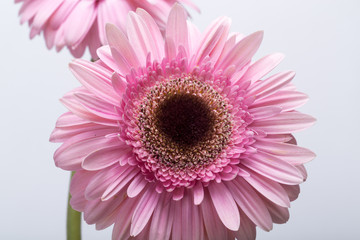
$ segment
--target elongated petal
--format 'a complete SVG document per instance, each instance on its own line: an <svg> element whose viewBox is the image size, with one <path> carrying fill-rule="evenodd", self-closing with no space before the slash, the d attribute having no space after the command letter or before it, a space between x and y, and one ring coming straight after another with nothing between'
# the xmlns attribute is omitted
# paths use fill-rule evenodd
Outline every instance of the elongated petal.
<svg viewBox="0 0 360 240"><path fill-rule="evenodd" d="M130 231L130 235L132 236L136 236L143 230L145 226L148 222L154 210L158 203L160 195L155 191L153 186L152 188L148 188L147 190L142 197L136 208L132 217L132 222Z"/></svg>
<svg viewBox="0 0 360 240"><path fill-rule="evenodd" d="M290 207L290 201L287 193L282 187L279 183L276 182L263 177L255 172L250 170L251 169L246 169L246 171L250 173L250 177L244 178L249 184L264 196L275 203L281 206L286 207Z"/></svg>
<svg viewBox="0 0 360 240"><path fill-rule="evenodd" d="M100 75L98 70L100 66L99 67L94 64L89 65L95 69L93 70L89 67L84 65L82 61L75 61L69 64L70 69L78 80L87 88L96 95L100 98L116 106L119 105L120 98L114 91L114 90L110 84L111 75L109 76Z"/></svg>
<svg viewBox="0 0 360 240"><path fill-rule="evenodd" d="M107 24L106 27L106 31L107 37L109 44L110 47L115 49L123 58L127 62L128 66L130 66L136 69L140 66L140 63L136 54L132 46L129 42L129 41L122 31L120 30L115 26L111 24ZM122 71L126 73L127 72L129 72L129 68L121 67Z"/></svg>
<svg viewBox="0 0 360 240"><path fill-rule="evenodd" d="M255 82L263 77L272 70L284 59L284 55L280 53L275 53L266 56L257 61L250 66L244 75L242 79L245 81Z"/></svg>
<svg viewBox="0 0 360 240"><path fill-rule="evenodd" d="M172 39L174 42L174 46L176 50L181 44L187 51L188 47L188 32L186 20L187 19L187 15L184 9L179 4L175 4L171 10L169 16L166 28L166 35L165 33L166 38Z"/></svg>
<svg viewBox="0 0 360 240"><path fill-rule="evenodd" d="M154 212L151 223L149 234L149 240L168 239L169 239L173 223L174 215L174 202L170 201L168 201L169 197L164 194L160 197L159 202L154 211Z"/></svg>
<svg viewBox="0 0 360 240"><path fill-rule="evenodd" d="M225 226L231 230L235 231L239 229L240 223L240 217L238 209L232 196L231 193L224 184L220 183L212 183L214 184L210 184L208 188L212 201L219 216L219 217Z"/></svg>
<svg viewBox="0 0 360 240"><path fill-rule="evenodd" d="M250 125L252 128L259 129L269 134L277 134L292 133L300 131L305 129L309 127L314 124L316 120L312 117L308 115L297 112L283 112L274 117L268 118L264 120L259 120L254 122Z"/></svg>
<svg viewBox="0 0 360 240"><path fill-rule="evenodd" d="M257 141L253 146L262 151L278 156L283 160L285 160L290 163L294 165L300 165L308 162L314 159L316 156L313 152L305 148L300 147L296 145L283 143L279 143L267 141Z"/></svg>
<svg viewBox="0 0 360 240"><path fill-rule="evenodd" d="M226 183L231 190L233 195L236 202L239 206L254 223L266 231L270 231L272 228L272 222L271 217L265 205L261 199L257 194L250 186L249 184L245 182L242 178L238 177L236 180Z"/></svg>
<svg viewBox="0 0 360 240"><path fill-rule="evenodd" d="M298 184L303 182L303 178L300 172L297 168L293 166L289 163L278 158L272 155L260 152L256 154L252 154L248 159L243 159L241 162L242 164L256 172L264 176L280 183L292 185Z"/></svg>
<svg viewBox="0 0 360 240"><path fill-rule="evenodd" d="M269 78L265 80L260 81L249 88L249 91L247 92L247 96L256 96L257 99L263 98L280 89L291 81L295 76L295 72L289 71L290 72L285 72L276 74Z"/></svg>
<svg viewBox="0 0 360 240"><path fill-rule="evenodd" d="M260 31L252 34L248 36L243 39L233 47L233 48L222 61L217 63L216 65L216 69L226 69L227 66L235 65L237 68L241 69L247 62L251 60L251 59L258 49L263 38L263 33L264 32Z"/></svg>

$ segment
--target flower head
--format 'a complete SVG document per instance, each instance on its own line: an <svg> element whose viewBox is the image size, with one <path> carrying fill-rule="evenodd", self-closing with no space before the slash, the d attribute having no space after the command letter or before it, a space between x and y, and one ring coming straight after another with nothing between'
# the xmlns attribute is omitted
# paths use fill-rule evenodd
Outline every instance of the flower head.
<svg viewBox="0 0 360 240"><path fill-rule="evenodd" d="M71 183L71 203L74 209L83 212L86 222L102 229L114 224L113 239L127 239L132 236L138 239L255 239L256 226L268 231L272 229L273 223L285 223L288 219L290 202L296 199L299 193L299 185L307 178L303 164L313 159L315 155L307 149L297 146L292 133L305 129L314 123L314 118L294 110L306 102L308 96L297 91L291 83L295 72L283 72L264 78L284 57L280 54L271 54L255 62L251 61L262 40L263 32L257 32L245 37L237 33L229 34L230 20L224 16L216 20L202 33L189 21L183 8L176 4L171 10L166 27L165 40L150 14L141 9L130 13L126 34L112 25L107 25L107 38L110 44L98 49L99 60L94 63L82 60L76 60L70 64L70 69L83 86L65 95L61 100L70 111L60 117L50 139L55 142L64 142L54 155L56 165L64 170L77 171Z"/></svg>
<svg viewBox="0 0 360 240"><path fill-rule="evenodd" d="M105 33L105 27L106 23L111 23L125 31L126 17L129 11L134 11L138 8L144 9L151 14L156 23L157 23L162 31L165 27L165 22L172 5L176 2L185 3L198 10L196 6L189 0L15 0L16 3L23 2L22 6L19 13L21 17L21 23L28 22L31 28L30 35L30 39L43 32L47 47L50 49L55 47L58 52L65 46L69 49L73 56L80 57L84 54L86 47L88 47L93 59L97 59L96 49L101 46L107 44Z"/></svg>

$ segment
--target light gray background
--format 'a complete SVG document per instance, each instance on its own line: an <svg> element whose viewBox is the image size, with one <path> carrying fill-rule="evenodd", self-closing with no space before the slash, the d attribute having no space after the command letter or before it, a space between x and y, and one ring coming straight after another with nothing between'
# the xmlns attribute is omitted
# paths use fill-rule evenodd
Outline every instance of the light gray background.
<svg viewBox="0 0 360 240"><path fill-rule="evenodd" d="M258 239L293 240L341 239L350 240L360 239L359 228L360 209L359 204L360 165L359 128L360 123L359 104L360 36L359 32L360 14L360 0L347 1L311 0L294 1L284 0L224 0L218 1L194 0L202 10L201 15L191 11L195 23L202 29L218 16L227 15L233 19L232 30L248 34L260 29L265 31L265 38L256 58L277 51L285 53L287 57L275 71L293 69L298 72L294 82L300 90L310 95L310 101L300 110L316 117L318 121L315 126L297 135L299 144L315 151L319 157L307 165L309 176L308 181L302 185L302 191L299 199L292 204L290 221L283 225L275 225L270 234L258 229ZM20 26L17 14L20 5L14 5L12 0L0 0L0 68L0 195L0 239L65 239L65 213L69 173L55 167L51 156L58 145L49 143L48 139L57 118L65 109L57 100L66 92L79 85L68 69L67 64L72 58L66 50L58 54L53 50L48 52L42 37L37 37L31 42L28 38L29 30L27 26ZM83 225L83 240L98 239L110 239L111 228L104 231L95 231L94 226Z"/></svg>

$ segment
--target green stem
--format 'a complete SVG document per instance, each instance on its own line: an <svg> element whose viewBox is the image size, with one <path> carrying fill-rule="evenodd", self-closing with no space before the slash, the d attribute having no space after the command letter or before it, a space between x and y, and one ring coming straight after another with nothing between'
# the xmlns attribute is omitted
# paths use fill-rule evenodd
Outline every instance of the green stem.
<svg viewBox="0 0 360 240"><path fill-rule="evenodd" d="M70 192L69 190L68 200L67 215L67 240L81 240L81 213L74 210L70 205L70 201L71 197ZM71 174L71 179L70 177L71 180L75 172L72 172Z"/></svg>

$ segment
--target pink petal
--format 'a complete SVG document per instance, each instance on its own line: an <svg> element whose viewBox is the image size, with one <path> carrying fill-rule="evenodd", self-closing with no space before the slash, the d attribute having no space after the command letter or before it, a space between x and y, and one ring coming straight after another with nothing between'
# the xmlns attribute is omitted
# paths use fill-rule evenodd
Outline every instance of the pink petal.
<svg viewBox="0 0 360 240"><path fill-rule="evenodd" d="M89 111L83 106L82 106L72 93L68 93L70 94L66 95L60 99L60 102L74 114L81 118L82 118L90 122L97 123L101 125L111 126L115 127L118 126L117 121L112 120L104 118L92 113Z"/></svg>
<svg viewBox="0 0 360 240"><path fill-rule="evenodd" d="M282 110L280 107L274 106L263 106L265 107L253 108L249 109L249 111L252 115L254 119L255 120L264 119L278 115Z"/></svg>
<svg viewBox="0 0 360 240"><path fill-rule="evenodd" d="M115 71L123 75L127 74L128 67L126 67L126 71L124 73L123 69L124 70L116 61L112 55L110 47L107 45L105 46L103 46L97 49L96 53L103 63Z"/></svg>
<svg viewBox="0 0 360 240"><path fill-rule="evenodd" d="M173 223L174 215L174 202L168 199L169 197L165 195L167 194L162 194L160 198L159 202L154 211L151 222L149 234L149 240L169 239Z"/></svg>
<svg viewBox="0 0 360 240"><path fill-rule="evenodd" d="M287 72L284 72L276 74L264 80L260 81L257 82L250 87L248 92L246 94L247 97L252 96L256 96L256 100L267 96L277 91L289 83L295 76L295 72L291 71Z"/></svg>
<svg viewBox="0 0 360 240"><path fill-rule="evenodd" d="M95 176L91 179L86 187L85 192L85 198L88 200L95 200L101 198L107 187L117 179L119 175L123 173L126 169L127 168L122 168L118 165L117 165L110 167L101 171L97 171Z"/></svg>
<svg viewBox="0 0 360 240"><path fill-rule="evenodd" d="M228 36L229 31L231 23L230 19L226 17L221 17L223 18L216 19L213 23L205 33L204 36L199 45L199 49L196 54L194 66L200 64L203 59L211 54L211 58L214 63L217 61L223 49Z"/></svg>
<svg viewBox="0 0 360 240"><path fill-rule="evenodd" d="M273 222L279 224L283 224L287 222L290 216L289 215L289 211L287 207L284 207L276 205L276 204L265 199L264 200L264 201L268 209L271 216Z"/></svg>
<svg viewBox="0 0 360 240"><path fill-rule="evenodd" d="M292 144L281 143L266 141L256 141L252 146L256 147L257 149L280 157L281 159L286 161L294 165L298 165L306 163L314 159L316 156L313 152L305 148L300 147Z"/></svg>
<svg viewBox="0 0 360 240"><path fill-rule="evenodd" d="M112 132L110 129L102 129L95 131L82 133L75 136L71 138L64 143L55 151L54 155L55 165L65 170L77 170L81 168L81 164L84 158L88 153L98 149L109 143L114 140L104 138L106 135Z"/></svg>
<svg viewBox="0 0 360 240"><path fill-rule="evenodd" d="M158 203L160 195L154 190L154 186L152 187L147 189L147 190L142 197L136 208L132 217L130 233L131 236L136 236L142 231L149 220L154 211L154 210Z"/></svg>
<svg viewBox="0 0 360 240"><path fill-rule="evenodd" d="M258 99L255 100L254 104L251 105L251 108L261 107L268 106L277 106L281 107L283 111L290 111L302 106L302 105L306 103L308 99L308 95L299 92L293 91L285 91L281 90L276 92L275 93L264 98Z"/></svg>
<svg viewBox="0 0 360 240"><path fill-rule="evenodd" d="M289 197L290 201L293 201L297 199L300 193L300 186L298 185L288 185L282 184L282 186L287 193L287 194Z"/></svg>
<svg viewBox="0 0 360 240"><path fill-rule="evenodd" d="M132 46L129 42L129 41L122 31L118 29L115 25L110 24L106 24L106 29L107 39L111 48L115 49L120 56L124 59L123 62L120 62L114 57L117 63L121 65L118 67L122 70L121 73L129 73L131 67L137 69L140 65L139 61L135 52ZM112 49L112 54L114 54Z"/></svg>
<svg viewBox="0 0 360 240"><path fill-rule="evenodd" d="M96 11L95 1L80 1L74 9L69 15L64 24L65 41L68 45L73 46L81 43L81 42L85 37L95 20L97 15L95 9Z"/></svg>
<svg viewBox="0 0 360 240"><path fill-rule="evenodd" d="M113 212L119 205L123 200L125 198L121 197L117 197L119 198L113 198L107 201L101 201L100 199L89 201L85 208L84 213L84 217L85 221L89 224L93 224L105 218ZM123 194L119 195L120 196Z"/></svg>
<svg viewBox="0 0 360 240"><path fill-rule="evenodd" d="M272 222L271 217L267 209L262 200L248 183L246 183L240 176L235 180L230 182L226 182L227 186L231 189L232 194L236 202L239 206L253 222L261 228L266 231L270 231L272 228Z"/></svg>
<svg viewBox="0 0 360 240"><path fill-rule="evenodd" d="M277 182L292 185L298 184L303 182L303 177L298 169L287 162L280 159L272 155L260 152L250 155L248 159L242 159L241 162L242 164L263 176L273 180Z"/></svg>
<svg viewBox="0 0 360 240"><path fill-rule="evenodd" d="M115 72L112 76L111 81L112 79L112 84L115 91L121 96L125 93L127 87L127 83L125 79Z"/></svg>
<svg viewBox="0 0 360 240"><path fill-rule="evenodd" d="M119 213L115 221L115 224L113 228L112 237L113 240L118 240L129 239L130 237L130 233L131 219L133 215L135 209L138 203L139 202L134 199L126 198L125 199L121 204L119 207Z"/></svg>
<svg viewBox="0 0 360 240"><path fill-rule="evenodd" d="M284 55L280 53L276 53L265 56L251 65L250 66L247 71L244 75L242 79L245 81L255 82L263 77L272 70L284 59Z"/></svg>
<svg viewBox="0 0 360 240"><path fill-rule="evenodd" d="M231 193L226 186L222 183L211 183L208 188L211 198L219 217L225 226L229 229L235 231L239 229L240 223L240 217L239 212L233 197Z"/></svg>
<svg viewBox="0 0 360 240"><path fill-rule="evenodd" d="M205 192L205 196L203 201L200 205L203 221L204 219L204 224L206 231L206 236L207 234L208 239L228 239L228 235L227 228L224 227L210 199L211 198L208 192Z"/></svg>
<svg viewBox="0 0 360 240"><path fill-rule="evenodd" d="M201 181L197 181L193 188L194 204L196 205L200 205L204 198L204 191Z"/></svg>
<svg viewBox="0 0 360 240"><path fill-rule="evenodd" d="M127 195L131 198L136 197L146 186L148 182L145 178L143 174L141 173L139 173L132 181L127 189Z"/></svg>
<svg viewBox="0 0 360 240"><path fill-rule="evenodd" d="M33 27L37 29L41 29L43 26L48 20L52 14L53 14L63 1L64 0L55 0L51 1L43 1L42 4L33 20L32 25Z"/></svg>
<svg viewBox="0 0 360 240"><path fill-rule="evenodd" d="M168 20L166 28L166 32L165 37L173 40L175 45L175 50L176 48L177 50L180 45L184 46L187 51L188 47L188 32L186 20L187 19L187 15L184 9L181 5L177 4L175 4L172 8L169 14Z"/></svg>
<svg viewBox="0 0 360 240"><path fill-rule="evenodd" d="M101 70L104 71L101 66L96 66L96 64L87 63L85 66L84 61L76 60L69 64L70 69L78 80L88 89L97 96L105 101L117 106L120 104L120 98L115 92L110 83L111 76L105 76L101 74Z"/></svg>
<svg viewBox="0 0 360 240"><path fill-rule="evenodd" d="M116 142L111 145L106 145L106 147L97 150L92 152L84 158L83 162L82 163L82 168L89 171L100 170L107 167L119 162L119 159L123 158L128 155L128 153L132 150L125 144L121 144L120 142Z"/></svg>
<svg viewBox="0 0 360 240"><path fill-rule="evenodd" d="M123 189L128 189L124 187L138 174L140 170L131 166L125 166L126 170L120 174L119 174L117 179L109 185L101 197L102 202L103 201L106 201L111 198L118 194L121 191L123 191Z"/></svg>
<svg viewBox="0 0 360 240"><path fill-rule="evenodd" d="M279 183L275 182L263 177L255 172L254 172L249 169L245 169L250 173L250 177L244 178L248 183L260 193L267 198L277 204L284 207L290 207L290 201L286 192Z"/></svg>
<svg viewBox="0 0 360 240"><path fill-rule="evenodd" d="M158 40L158 38L154 38L152 34L149 30L144 20L135 13L131 11L128 15L127 34L130 42L134 49L137 49L136 53L139 59L146 59L148 53L152 53L151 54L155 60L160 61L162 58L162 54L160 53L160 49L158 49L158 45L154 42ZM141 63L145 65L145 62Z"/></svg>
<svg viewBox="0 0 360 240"><path fill-rule="evenodd" d="M140 8L138 8L137 10L136 8L136 13L141 17L149 30L154 41L154 50L158 51L156 55L159 57L155 58L156 59L161 60L164 56L164 40L163 36L160 31L158 26L151 15L147 12L144 10Z"/></svg>
<svg viewBox="0 0 360 240"><path fill-rule="evenodd" d="M120 120L123 118L116 112L115 108L117 108L113 105L101 100L90 94L78 93L74 93L74 95L83 106L90 112L99 116L103 118L105 118L113 120Z"/></svg>
<svg viewBox="0 0 360 240"><path fill-rule="evenodd" d="M234 65L239 69L240 69L248 62L249 62L258 49L260 45L263 38L263 33L264 32L260 31L252 34L248 36L243 39L233 47L233 48L222 61L218 62L217 63L215 67L217 69L225 69L229 66Z"/></svg>
<svg viewBox="0 0 360 240"><path fill-rule="evenodd" d="M80 1L68 0L64 0L61 5L54 13L51 17L49 21L49 24L52 29L58 29L65 21L69 15L73 10L79 2Z"/></svg>
<svg viewBox="0 0 360 240"><path fill-rule="evenodd" d="M305 129L309 127L315 123L316 119L308 115L297 112L283 112L276 116L262 120L258 120L253 122L250 127L255 129L259 129L269 134L277 134L292 133L300 131Z"/></svg>

